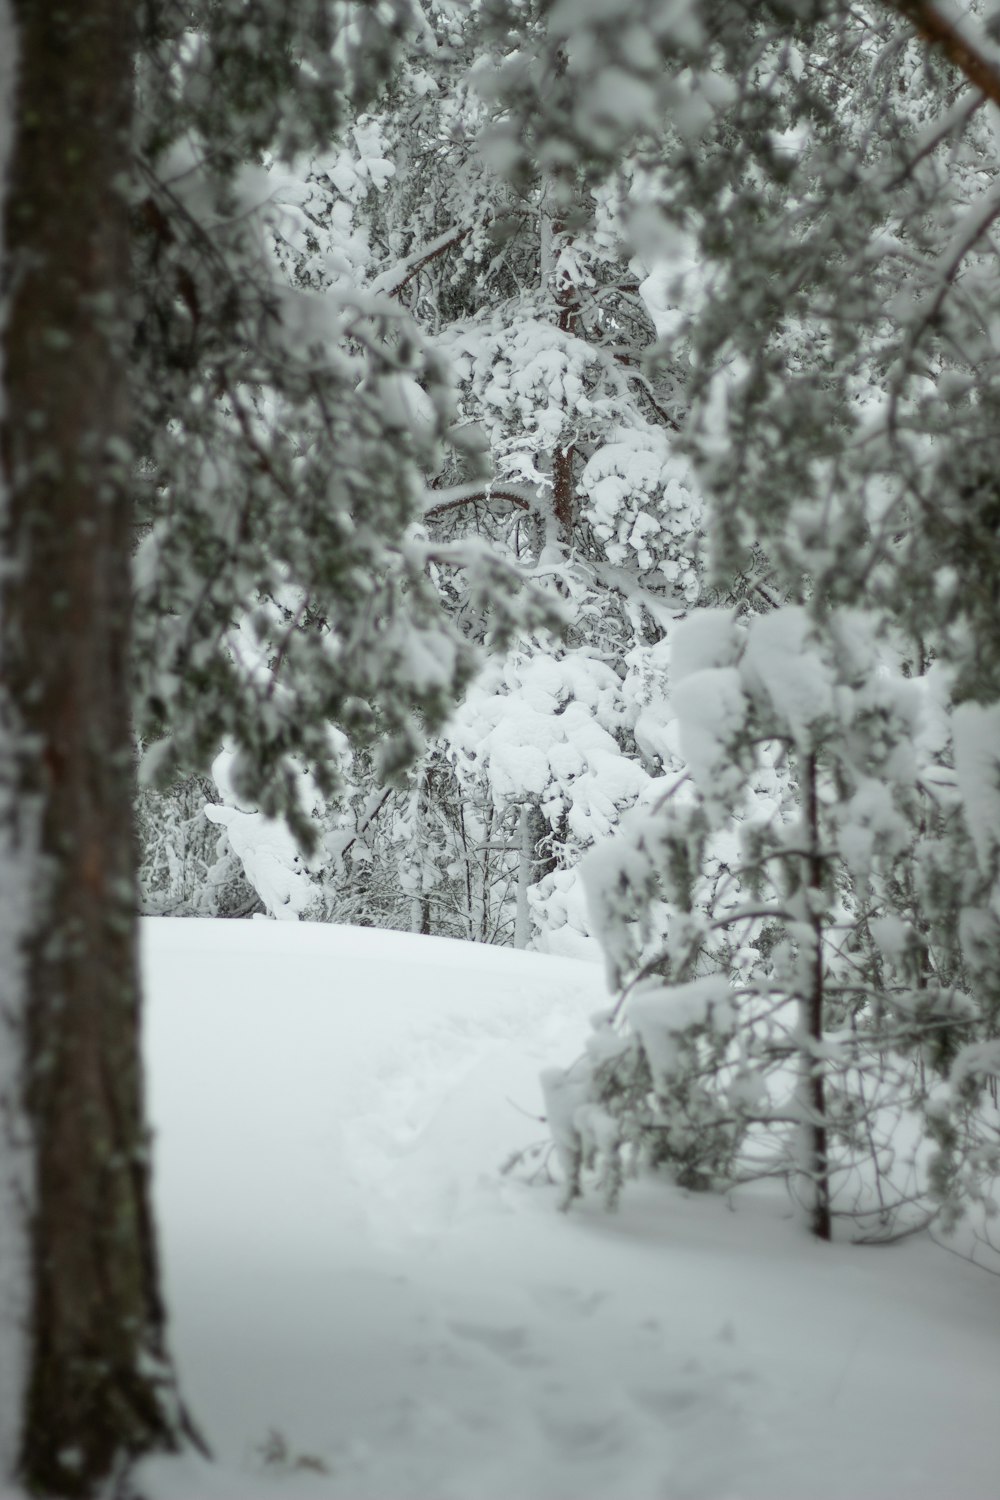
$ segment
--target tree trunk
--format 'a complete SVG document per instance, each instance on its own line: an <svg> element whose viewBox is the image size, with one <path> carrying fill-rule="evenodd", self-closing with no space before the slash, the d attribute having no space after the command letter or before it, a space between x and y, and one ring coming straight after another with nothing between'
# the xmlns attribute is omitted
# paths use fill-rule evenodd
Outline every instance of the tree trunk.
<svg viewBox="0 0 1000 1500"><path fill-rule="evenodd" d="M575 444L567 443L561 448L557 448L552 461L553 509L559 538L568 549L572 548L576 518L575 470ZM558 312L557 325L562 333L573 335L576 331L580 308L578 292L570 274L563 266L556 270L554 291ZM560 220L551 227L557 243L562 239L564 227Z"/></svg>
<svg viewBox="0 0 1000 1500"><path fill-rule="evenodd" d="M518 823L518 866L516 890L516 910L513 946L517 949L527 949L530 933L530 914L528 896L528 888L531 882L532 858L530 807L525 802L520 809Z"/></svg>
<svg viewBox="0 0 1000 1500"><path fill-rule="evenodd" d="M128 678L130 551L127 373L129 330L128 208L134 7L130 0L77 0L71 5L13 0L19 59L12 156L4 216L8 313L3 335L4 420L0 435L4 575L0 637L4 677L2 778L7 814L3 841L21 864L24 899L8 954L18 960L3 977L17 1029L21 1063L20 1111L27 1127L31 1161L27 1228L30 1265L27 1374L21 1424L19 1478L32 1493L84 1497L130 1459L195 1437L178 1403L166 1350L149 1188L149 1147L142 1093Z"/></svg>
<svg viewBox="0 0 1000 1500"><path fill-rule="evenodd" d="M560 253L566 237L565 204L572 179L571 174L556 170L554 187L558 206L552 216L543 202L540 226L539 267L541 288L554 296L556 311L556 325L563 334L572 335L576 333L580 312L579 291L567 266L560 264ZM572 550L576 520L575 469L575 444L567 441L562 447L557 446L551 458L552 512L557 540L568 550ZM556 59L557 76L562 76L566 65L565 58L560 50Z"/></svg>
<svg viewBox="0 0 1000 1500"><path fill-rule="evenodd" d="M816 1237L828 1241L832 1238L832 1225L824 1067L815 1054L824 1034L824 973L822 943L823 927L819 907L824 875L820 836L816 754L812 753L804 761L803 792L806 833L809 851L806 857L806 895L810 905L809 917L813 938L806 992L801 1003L803 1042L801 1065L803 1072L803 1101L807 1117L804 1124L803 1165L809 1193L810 1228Z"/></svg>

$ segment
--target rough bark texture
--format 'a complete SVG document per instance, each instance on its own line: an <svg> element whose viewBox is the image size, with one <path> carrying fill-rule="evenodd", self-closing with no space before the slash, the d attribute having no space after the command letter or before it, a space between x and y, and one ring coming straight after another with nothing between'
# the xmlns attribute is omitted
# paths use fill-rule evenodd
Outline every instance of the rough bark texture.
<svg viewBox="0 0 1000 1500"><path fill-rule="evenodd" d="M128 219L124 191L129 166L133 11L131 0L14 0L21 45L15 144L5 211L9 316L3 338L7 409L0 447L8 498L3 555L11 571L3 586L2 649L14 748L10 771L18 797L36 808L41 825L41 857L32 887L26 963L24 1108L32 1141L30 1365L22 1428L19 1477L31 1492L69 1497L92 1494L101 1480L138 1454L178 1446L184 1426L165 1353L149 1186L140 1061L128 679L130 533L127 440Z"/></svg>

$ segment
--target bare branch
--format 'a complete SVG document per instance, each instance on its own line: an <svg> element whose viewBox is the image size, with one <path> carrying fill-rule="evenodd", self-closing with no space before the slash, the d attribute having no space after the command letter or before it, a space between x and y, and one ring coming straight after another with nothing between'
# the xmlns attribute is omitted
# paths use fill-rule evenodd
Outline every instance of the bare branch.
<svg viewBox="0 0 1000 1500"><path fill-rule="evenodd" d="M433 492L428 496L428 505L423 514L423 519L434 519L449 511L468 504L502 500L519 509L529 511L536 508L536 500L533 492L526 486L508 485L498 486L479 483L460 485Z"/></svg>

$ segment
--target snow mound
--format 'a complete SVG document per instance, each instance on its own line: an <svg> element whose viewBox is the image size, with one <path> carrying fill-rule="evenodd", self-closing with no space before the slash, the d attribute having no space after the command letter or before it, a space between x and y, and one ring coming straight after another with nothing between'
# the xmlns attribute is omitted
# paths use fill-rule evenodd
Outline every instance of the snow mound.
<svg viewBox="0 0 1000 1500"><path fill-rule="evenodd" d="M294 923L146 920L147 1039L156 1139L157 1191L174 1340L185 1392L217 1455L211 1468L191 1459L147 1462L140 1477L147 1500L255 1500L287 1479L299 1500L758 1500L984 1499L996 1492L1000 1311L992 1279L920 1242L871 1253L803 1239L779 1190L756 1188L726 1202L653 1183L634 1185L614 1217L587 1203L567 1216L555 1212L557 1188L499 1172L511 1150L546 1138L539 1074L582 1051L590 1013L605 1003L600 969L588 963L386 932Z"/></svg>

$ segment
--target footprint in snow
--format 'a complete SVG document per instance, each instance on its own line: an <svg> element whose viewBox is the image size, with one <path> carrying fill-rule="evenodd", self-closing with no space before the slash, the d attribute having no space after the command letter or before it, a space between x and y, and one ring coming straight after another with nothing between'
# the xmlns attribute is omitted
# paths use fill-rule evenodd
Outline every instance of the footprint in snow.
<svg viewBox="0 0 1000 1500"><path fill-rule="evenodd" d="M652 1416L669 1421L681 1414L690 1412L705 1401L703 1394L693 1388L658 1389L654 1390L637 1389L632 1392L633 1399L640 1408Z"/></svg>
<svg viewBox="0 0 1000 1500"><path fill-rule="evenodd" d="M628 1445L628 1431L625 1423L614 1415L600 1415L587 1418L565 1413L543 1412L539 1418L541 1428L550 1441L565 1453L566 1457L578 1462L592 1462L600 1458L620 1454Z"/></svg>
<svg viewBox="0 0 1000 1500"><path fill-rule="evenodd" d="M520 1367L537 1367L545 1364L545 1360L530 1350L528 1334L525 1329L518 1327L500 1327L452 1320L448 1325L451 1331L459 1337L479 1345L510 1364Z"/></svg>
<svg viewBox="0 0 1000 1500"><path fill-rule="evenodd" d="M608 1300L610 1293L597 1290L587 1293L580 1292L570 1288L545 1286L532 1289L532 1296L537 1305L548 1311L554 1312L565 1317L590 1317Z"/></svg>

